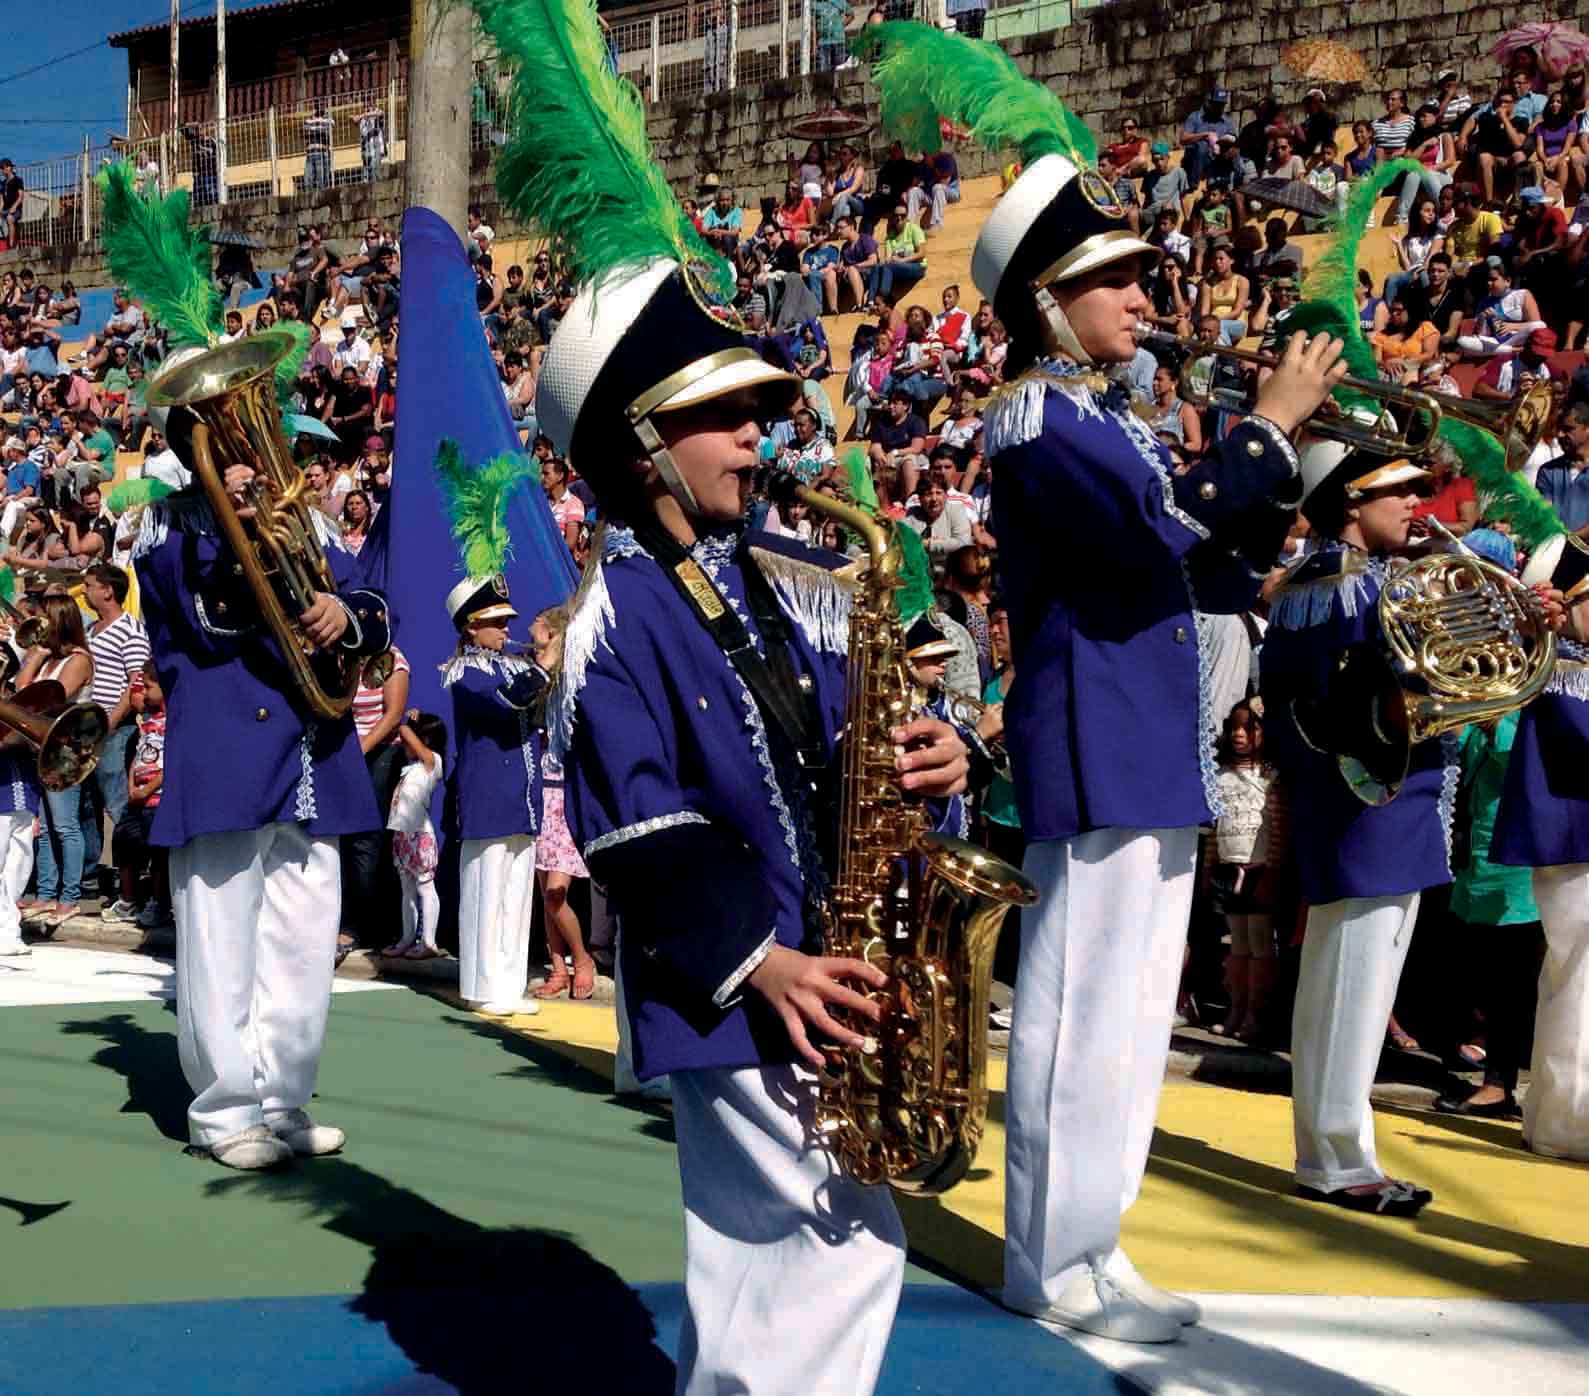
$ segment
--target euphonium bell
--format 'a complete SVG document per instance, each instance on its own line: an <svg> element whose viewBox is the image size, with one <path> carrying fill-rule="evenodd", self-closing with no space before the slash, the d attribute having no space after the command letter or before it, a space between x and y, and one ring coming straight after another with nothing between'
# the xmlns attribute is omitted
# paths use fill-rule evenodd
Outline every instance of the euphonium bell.
<svg viewBox="0 0 1589 1396"><path fill-rule="evenodd" d="M318 593L336 592L337 586L316 532L304 477L283 434L275 398L274 370L295 346L291 334L268 331L181 359L151 382L145 398L151 407L186 407L200 419L192 440L193 467L224 537L235 556L260 613L309 708L320 718L335 719L348 712L364 661L353 653L321 651L309 640L298 621ZM224 470L228 464L248 465L256 472L248 497L253 517L242 518L224 486Z"/></svg>
<svg viewBox="0 0 1589 1396"><path fill-rule="evenodd" d="M80 783L97 768L101 749L109 731L108 716L98 704L68 703L61 683L45 679L22 689L8 701L0 701L0 728L7 730L2 743L30 745L37 754L37 775L44 790L57 793Z"/></svg>
<svg viewBox="0 0 1589 1396"><path fill-rule="evenodd" d="M47 641L50 631L49 621L44 616L28 616L10 601L0 597L0 609L12 624L12 638L20 649L27 650L40 646Z"/></svg>

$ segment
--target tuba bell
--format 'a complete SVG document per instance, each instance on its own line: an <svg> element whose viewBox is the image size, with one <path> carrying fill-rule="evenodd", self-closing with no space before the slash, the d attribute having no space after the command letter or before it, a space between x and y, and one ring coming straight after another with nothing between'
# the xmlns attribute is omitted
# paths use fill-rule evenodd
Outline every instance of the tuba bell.
<svg viewBox="0 0 1589 1396"><path fill-rule="evenodd" d="M317 594L338 588L316 531L303 471L294 462L280 423L274 388L275 367L295 348L291 334L268 331L184 358L152 380L145 397L151 407L186 407L201 420L192 437L193 469L260 612L309 708L320 718L336 719L348 712L364 664L359 656L318 650L298 622ZM223 485L226 464L250 465L256 472L248 497L252 517L241 516Z"/></svg>
<svg viewBox="0 0 1589 1396"><path fill-rule="evenodd" d="M79 784L95 770L109 727L106 711L97 704L68 703L62 684L53 680L41 680L19 691L9 701L0 701L0 745L25 745L36 751L38 781L47 792L60 792Z"/></svg>

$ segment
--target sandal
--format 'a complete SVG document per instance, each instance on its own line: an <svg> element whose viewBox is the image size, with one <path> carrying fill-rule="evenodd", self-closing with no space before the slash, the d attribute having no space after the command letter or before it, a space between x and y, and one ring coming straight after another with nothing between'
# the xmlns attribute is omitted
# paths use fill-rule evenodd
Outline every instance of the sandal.
<svg viewBox="0 0 1589 1396"><path fill-rule="evenodd" d="M532 990L532 996L537 999L546 1000L559 997L570 988L571 980L566 968L559 964L541 984Z"/></svg>
<svg viewBox="0 0 1589 1396"><path fill-rule="evenodd" d="M1415 1053L1421 1050L1420 1045L1416 1039L1398 1026L1387 1029L1386 1044L1394 1050L1406 1053Z"/></svg>
<svg viewBox="0 0 1589 1396"><path fill-rule="evenodd" d="M576 965L572 982L573 986L570 995L573 1001L588 1001L594 996L596 981L596 968L594 960L590 959L581 965Z"/></svg>
<svg viewBox="0 0 1589 1396"><path fill-rule="evenodd" d="M52 930L61 927L70 919L80 914L81 908L76 904L61 904L53 912L41 918Z"/></svg>
<svg viewBox="0 0 1589 1396"><path fill-rule="evenodd" d="M1302 1185L1297 1185L1296 1194L1308 1200L1328 1203L1348 1210L1386 1216L1412 1218L1433 1198L1432 1192L1409 1183L1386 1179L1372 1192L1355 1192L1345 1189L1326 1191Z"/></svg>
<svg viewBox="0 0 1589 1396"><path fill-rule="evenodd" d="M439 957L442 952L436 947L421 942L410 947L404 952L404 958L412 960L425 960Z"/></svg>
<svg viewBox="0 0 1589 1396"><path fill-rule="evenodd" d="M356 940L350 936L343 936L339 935L335 952L334 967L339 967L357 946Z"/></svg>
<svg viewBox="0 0 1589 1396"><path fill-rule="evenodd" d="M407 957L415 942L402 940L384 948L379 953L384 958L394 958Z"/></svg>

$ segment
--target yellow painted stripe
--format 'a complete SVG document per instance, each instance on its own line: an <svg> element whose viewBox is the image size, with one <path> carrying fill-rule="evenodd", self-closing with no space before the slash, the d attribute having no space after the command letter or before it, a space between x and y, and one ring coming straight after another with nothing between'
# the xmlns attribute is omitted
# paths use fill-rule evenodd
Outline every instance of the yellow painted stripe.
<svg viewBox="0 0 1589 1396"><path fill-rule="evenodd" d="M1124 1242L1142 1271L1169 1289L1210 1292L1589 1301L1589 1166L1542 1159L1523 1151L1517 1126L1384 1109L1376 1115L1381 1162L1392 1176L1410 1178L1435 1190L1436 1200L1416 1222L1370 1218L1293 1196L1291 1104L1288 1098L1173 1082L1164 1087L1150 1167L1140 1199L1126 1218ZM900 1200L913 1246L968 1282L993 1290L1000 1284L1004 1196L1004 1060L989 1066L993 1106L977 1167L964 1183L937 1201ZM612 1014L554 1000L538 1014L509 1024L610 1080L617 1035Z"/></svg>

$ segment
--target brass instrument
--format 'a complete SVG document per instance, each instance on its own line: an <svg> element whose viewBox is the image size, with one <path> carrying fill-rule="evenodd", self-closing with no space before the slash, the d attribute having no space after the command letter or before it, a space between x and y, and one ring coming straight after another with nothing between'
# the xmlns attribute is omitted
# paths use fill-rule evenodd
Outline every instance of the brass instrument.
<svg viewBox="0 0 1589 1396"><path fill-rule="evenodd" d="M0 596L0 609L12 624L12 638L21 649L27 650L43 645L49 637L50 624L46 616L29 616L8 600Z"/></svg>
<svg viewBox="0 0 1589 1396"><path fill-rule="evenodd" d="M1363 802L1376 806L1393 800L1409 768L1412 746L1472 723L1490 722L1529 703L1545 689L1556 662L1557 640L1535 595L1517 579L1480 558L1433 519L1429 522L1457 548L1396 566L1383 584L1377 605L1384 649L1358 645L1341 655L1337 686L1329 696L1292 704L1298 729L1310 744L1333 755L1348 785Z"/></svg>
<svg viewBox="0 0 1589 1396"><path fill-rule="evenodd" d="M364 661L360 673L360 686L370 688L382 688L395 671L395 658L389 649L371 656Z"/></svg>
<svg viewBox="0 0 1589 1396"><path fill-rule="evenodd" d="M993 955L999 928L1010 905L1032 905L1037 891L1021 873L968 842L932 832L926 807L904 795L897 786L892 728L914 717L925 700L906 659L906 633L893 599L901 557L892 522L776 475L774 488L854 530L866 543L870 563L858 577L850 611L848 688L837 866L823 920L823 954L862 959L889 974L886 988L864 991L883 1011L877 1026L830 1008L836 1018L869 1037L866 1050L826 1047L827 1068L820 1078L816 1122L844 1172L858 1181L921 1195L941 1194L965 1176L975 1157L987 1113L986 1040Z"/></svg>
<svg viewBox="0 0 1589 1396"><path fill-rule="evenodd" d="M1307 433L1391 457L1421 458L1433 450L1442 420L1449 417L1494 434L1505 447L1507 470L1520 469L1543 435L1553 406L1549 383L1540 383L1512 401L1486 402L1379 381L1347 376L1340 386L1379 402L1381 410L1372 421L1327 408L1307 420ZM1274 368L1281 360L1277 354L1222 345L1215 341L1180 337L1143 325L1135 336L1144 347L1169 350L1185 357L1178 384L1181 397L1195 407L1247 415L1255 409L1255 395L1247 390L1214 386L1202 391L1194 380L1196 362L1212 357L1250 366Z"/></svg>
<svg viewBox="0 0 1589 1396"><path fill-rule="evenodd" d="M945 688L942 692L950 719L959 725L976 729L989 706L1002 706L1002 701L996 704L987 702L976 696L962 691ZM981 738L1000 775L1008 776L1008 757L1005 738L1002 733L994 738Z"/></svg>
<svg viewBox="0 0 1589 1396"><path fill-rule="evenodd" d="M0 742L9 745L27 745L37 753L37 772L40 784L48 792L64 791L86 779L97 767L101 749L109 731L108 716L98 704L68 703L63 686L53 679L33 683L15 694L9 701L0 701L0 728L6 732Z"/></svg>
<svg viewBox="0 0 1589 1396"><path fill-rule="evenodd" d="M183 359L150 382L145 399L151 407L187 407L201 420L192 437L193 469L260 612L309 708L320 718L335 719L347 713L363 669L363 659L347 651L322 651L310 641L297 621L319 593L336 592L337 586L315 530L304 474L293 461L275 401L274 375L277 364L291 352L294 342L289 334L269 331ZM246 494L252 517L242 517L224 486L224 469L231 463L249 465L257 472Z"/></svg>

